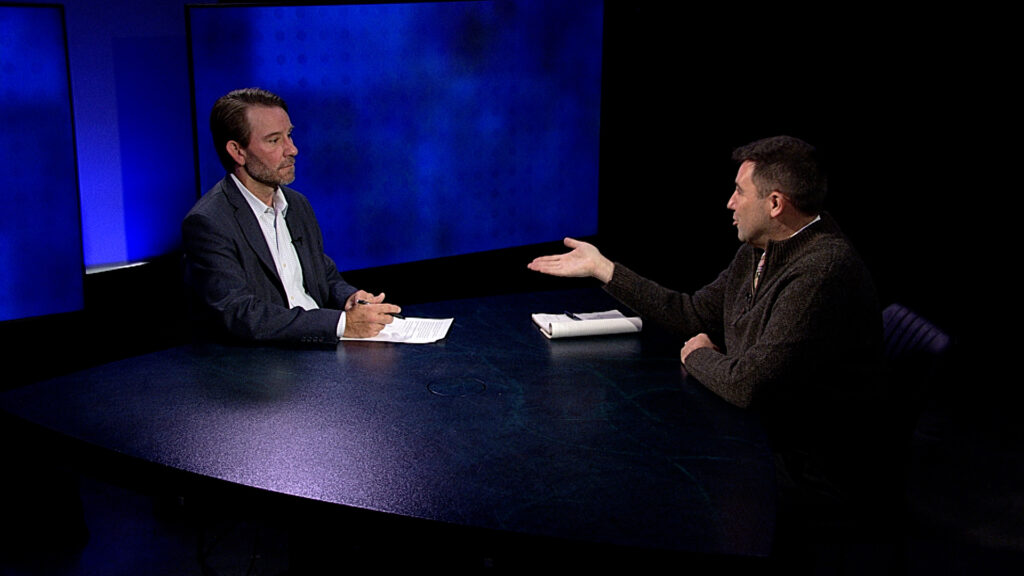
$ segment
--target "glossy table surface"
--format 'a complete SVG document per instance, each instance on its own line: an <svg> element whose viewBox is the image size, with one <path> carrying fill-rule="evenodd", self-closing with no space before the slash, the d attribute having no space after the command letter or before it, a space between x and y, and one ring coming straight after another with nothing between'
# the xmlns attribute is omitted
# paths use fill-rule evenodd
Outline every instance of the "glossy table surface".
<svg viewBox="0 0 1024 576"><path fill-rule="evenodd" d="M624 309L598 288L497 296L405 306L406 316L455 318L446 339L425 345L346 341L328 349L189 345L144 355L1 393L0 408L32 424L120 456L252 488L323 503L460 525L614 545L761 557L768 553L774 519L774 475L766 439L754 420L685 377L676 349L646 327L642 333L549 341L531 324L530 313Z"/></svg>

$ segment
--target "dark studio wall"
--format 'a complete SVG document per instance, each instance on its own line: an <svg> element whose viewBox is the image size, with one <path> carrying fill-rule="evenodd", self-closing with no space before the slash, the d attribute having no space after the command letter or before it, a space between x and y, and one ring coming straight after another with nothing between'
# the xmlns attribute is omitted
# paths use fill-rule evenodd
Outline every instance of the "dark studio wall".
<svg viewBox="0 0 1024 576"><path fill-rule="evenodd" d="M831 169L828 207L861 252L872 271L882 304L902 302L946 330L955 339L955 358L939 387L945 403L969 413L969 426L991 428L1004 438L1022 438L1020 426L1006 431L1018 394L1005 378L1015 346L1011 337L1016 316L1007 273L999 272L1015 226L1003 200L1016 195L1003 178L1018 162L1008 142L1012 92L1005 83L1011 59L999 11L950 9L915 12L861 5L827 12L770 7L750 12L731 5L698 11L612 3L607 40L601 238L610 252L640 271L682 290L696 289L720 271L738 246L726 204L737 168L728 160L732 147L769 135L788 134L806 139L822 149Z"/></svg>
<svg viewBox="0 0 1024 576"><path fill-rule="evenodd" d="M651 8L626 9L609 36L606 136L602 215L613 220L601 227L634 254L648 254L651 274L665 274L668 281L703 282L736 247L725 206L736 169L727 158L732 147L763 136L786 133L806 139L821 148L829 162L831 174L829 207L871 264L884 302L903 300L952 329L971 320L957 303L976 280L969 262L956 274L943 273L955 254L977 246L984 227L971 223L969 231L952 228L977 210L958 201L965 192L983 194L986 175L997 166L986 123L1002 114L997 84L1005 54L996 45L961 39L954 33L999 17L958 13L921 15L871 11L829 14L745 13L723 8L714 16L668 18ZM675 267L662 263L670 254L679 261Z"/></svg>

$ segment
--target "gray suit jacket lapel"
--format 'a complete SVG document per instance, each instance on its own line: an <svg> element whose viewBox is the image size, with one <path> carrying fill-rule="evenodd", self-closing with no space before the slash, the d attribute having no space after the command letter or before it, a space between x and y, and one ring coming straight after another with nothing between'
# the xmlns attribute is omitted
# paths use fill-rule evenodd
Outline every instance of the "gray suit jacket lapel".
<svg viewBox="0 0 1024 576"><path fill-rule="evenodd" d="M230 177L225 179L226 192L225 196L234 208L234 216L245 238L271 276L275 278L280 285L281 281L261 227L252 210L233 181Z"/></svg>

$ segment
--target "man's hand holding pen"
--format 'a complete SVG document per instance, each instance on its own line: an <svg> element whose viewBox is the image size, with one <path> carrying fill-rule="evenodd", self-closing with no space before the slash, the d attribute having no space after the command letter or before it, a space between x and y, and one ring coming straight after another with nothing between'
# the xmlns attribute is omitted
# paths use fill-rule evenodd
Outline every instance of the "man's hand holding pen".
<svg viewBox="0 0 1024 576"><path fill-rule="evenodd" d="M379 334L381 330L395 318L401 318L401 308L396 305L384 302L384 293L376 295L360 290L351 296L346 305L346 317L344 337L365 338L373 337Z"/></svg>

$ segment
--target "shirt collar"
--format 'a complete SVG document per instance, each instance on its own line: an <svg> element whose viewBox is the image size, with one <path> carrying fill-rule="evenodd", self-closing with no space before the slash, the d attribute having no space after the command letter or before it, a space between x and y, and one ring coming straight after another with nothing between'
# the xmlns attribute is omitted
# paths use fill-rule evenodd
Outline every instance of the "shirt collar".
<svg viewBox="0 0 1024 576"><path fill-rule="evenodd" d="M251 192L234 174L229 174L242 193L247 202L257 216L262 214L271 209ZM282 216L286 216L288 205L287 201L280 187L276 188L273 203L273 209L280 212Z"/></svg>
<svg viewBox="0 0 1024 576"><path fill-rule="evenodd" d="M819 215L814 218L814 219L792 235L791 237L795 236L815 223L821 220L821 218L820 213Z"/></svg>

